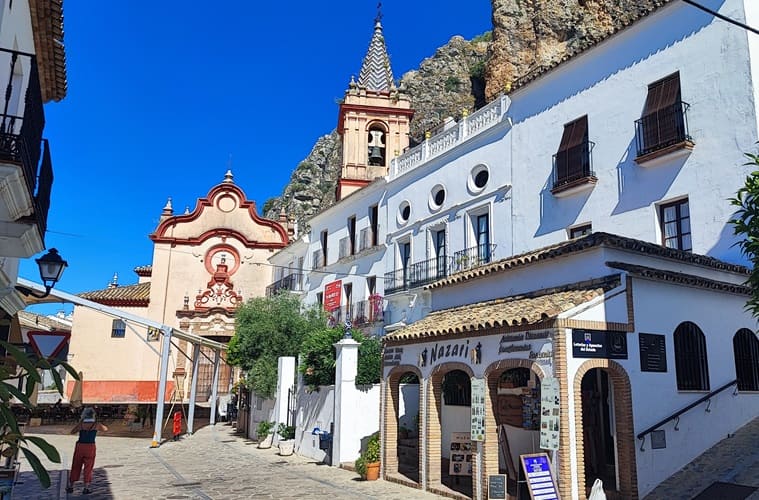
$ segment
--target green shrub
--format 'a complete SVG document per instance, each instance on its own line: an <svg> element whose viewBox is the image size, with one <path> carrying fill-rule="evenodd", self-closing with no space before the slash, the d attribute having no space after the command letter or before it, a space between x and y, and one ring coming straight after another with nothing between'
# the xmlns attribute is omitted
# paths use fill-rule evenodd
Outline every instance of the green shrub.
<svg viewBox="0 0 759 500"><path fill-rule="evenodd" d="M259 440L264 438L273 432L274 422L264 421L260 421L257 427L257 433Z"/></svg>
<svg viewBox="0 0 759 500"><path fill-rule="evenodd" d="M282 440L291 440L295 438L295 427L293 426L287 425L283 423L280 423L277 428L277 432Z"/></svg>

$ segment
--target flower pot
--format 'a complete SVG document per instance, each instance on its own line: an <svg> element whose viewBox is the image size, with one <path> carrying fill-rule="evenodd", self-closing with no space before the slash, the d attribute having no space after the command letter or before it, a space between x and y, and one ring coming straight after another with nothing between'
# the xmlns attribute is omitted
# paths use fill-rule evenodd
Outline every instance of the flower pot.
<svg viewBox="0 0 759 500"><path fill-rule="evenodd" d="M279 455L285 456L294 454L294 443L295 445L294 438L290 440L283 440L279 441L278 445L279 449Z"/></svg>
<svg viewBox="0 0 759 500"><path fill-rule="evenodd" d="M366 481L376 480L379 478L380 462L372 462L366 464Z"/></svg>
<svg viewBox="0 0 759 500"><path fill-rule="evenodd" d="M258 442L258 448L262 449L266 449L271 448L273 440L273 434L270 433L262 440Z"/></svg>

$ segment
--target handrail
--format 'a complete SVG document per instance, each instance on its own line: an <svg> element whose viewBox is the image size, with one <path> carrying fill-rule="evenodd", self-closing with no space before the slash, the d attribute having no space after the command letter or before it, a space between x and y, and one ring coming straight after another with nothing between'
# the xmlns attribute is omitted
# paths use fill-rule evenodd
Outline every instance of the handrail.
<svg viewBox="0 0 759 500"><path fill-rule="evenodd" d="M737 384L738 380L736 379L718 388L685 407L674 413L668 417L651 426L645 430L636 435L636 438L644 442L646 435L651 433L658 428L669 422L669 421L677 419L679 422L679 416L683 414L701 403L710 399L717 394L732 386ZM641 443L641 451L643 451L643 443ZM706 411L709 411L708 406Z"/></svg>

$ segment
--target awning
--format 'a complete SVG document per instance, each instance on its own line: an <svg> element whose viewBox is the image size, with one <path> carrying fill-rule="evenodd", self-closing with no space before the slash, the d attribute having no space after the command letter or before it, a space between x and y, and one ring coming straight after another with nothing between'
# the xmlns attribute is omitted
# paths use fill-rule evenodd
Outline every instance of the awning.
<svg viewBox="0 0 759 500"><path fill-rule="evenodd" d="M600 279L518 295L432 312L423 319L384 337L386 342L398 341L455 335L501 327L526 326L557 318L560 314L603 295L620 284L619 274Z"/></svg>

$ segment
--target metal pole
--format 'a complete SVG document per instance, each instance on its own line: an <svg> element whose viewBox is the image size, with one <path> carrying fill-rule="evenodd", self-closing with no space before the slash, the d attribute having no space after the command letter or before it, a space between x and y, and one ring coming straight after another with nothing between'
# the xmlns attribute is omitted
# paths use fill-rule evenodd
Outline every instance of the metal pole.
<svg viewBox="0 0 759 500"><path fill-rule="evenodd" d="M161 353L161 364L159 368L160 374L159 379L155 425L153 440L151 446L154 448L160 446L161 438L161 430L163 422L164 410L164 404L166 393L166 389L171 341L172 329L169 327L163 327L161 330L163 334L163 339Z"/></svg>
<svg viewBox="0 0 759 500"><path fill-rule="evenodd" d="M197 344L194 344L194 349L192 361L192 371L191 388L189 404L188 431L189 436L193 433L194 425L194 420L195 406L197 391L197 382L199 367L199 363L201 346Z"/></svg>
<svg viewBox="0 0 759 500"><path fill-rule="evenodd" d="M219 373L220 357L220 351L216 350L214 360L214 368L212 388L211 402L211 406L210 425L215 425L216 421L216 410L217 406L218 386Z"/></svg>

